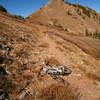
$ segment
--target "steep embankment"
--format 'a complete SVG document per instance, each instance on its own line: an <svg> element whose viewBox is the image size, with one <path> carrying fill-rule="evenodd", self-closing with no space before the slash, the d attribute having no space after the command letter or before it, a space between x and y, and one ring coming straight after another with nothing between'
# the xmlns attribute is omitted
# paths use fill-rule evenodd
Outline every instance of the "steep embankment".
<svg viewBox="0 0 100 100"><path fill-rule="evenodd" d="M33 23L37 23L47 26L51 27L55 27L61 30L64 30L70 33L78 34L83 35L85 35L87 29L90 32L95 33L97 29L98 32L100 32L100 18L98 14L93 10L87 7L82 6L77 4L71 4L67 2L65 4L64 0L49 0L49 2L44 6L34 13L25 19L28 21L26 22L31 24Z"/></svg>

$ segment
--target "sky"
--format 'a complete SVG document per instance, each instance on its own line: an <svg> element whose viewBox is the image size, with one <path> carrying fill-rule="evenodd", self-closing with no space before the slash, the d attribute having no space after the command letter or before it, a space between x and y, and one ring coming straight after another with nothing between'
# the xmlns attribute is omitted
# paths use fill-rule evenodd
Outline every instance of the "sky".
<svg viewBox="0 0 100 100"><path fill-rule="evenodd" d="M24 16L22 17L27 17L28 16L40 8L48 2L48 0L0 0L0 5L4 6L7 10L9 13ZM100 13L100 0L67 0L68 2L81 4L82 5L87 6L95 10L99 13Z"/></svg>

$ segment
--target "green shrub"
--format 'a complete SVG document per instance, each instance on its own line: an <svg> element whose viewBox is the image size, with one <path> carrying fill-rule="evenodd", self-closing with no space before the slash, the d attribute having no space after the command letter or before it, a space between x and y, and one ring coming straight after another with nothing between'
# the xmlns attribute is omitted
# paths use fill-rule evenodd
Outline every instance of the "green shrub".
<svg viewBox="0 0 100 100"><path fill-rule="evenodd" d="M100 39L100 32L97 31L97 30L93 33L89 32L87 28L85 34L85 35L93 38Z"/></svg>
<svg viewBox="0 0 100 100"><path fill-rule="evenodd" d="M97 29L93 36L93 38L95 38L100 39L100 32L98 32Z"/></svg>
<svg viewBox="0 0 100 100"><path fill-rule="evenodd" d="M7 11L4 7L0 5L0 11L2 12L6 12L7 14Z"/></svg>
<svg viewBox="0 0 100 100"><path fill-rule="evenodd" d="M86 7L78 4L73 4L73 6L78 8L81 9L82 9L83 13L89 17L90 17L91 13L95 15L97 15L96 11L91 9L91 8Z"/></svg>
<svg viewBox="0 0 100 100"><path fill-rule="evenodd" d="M13 17L17 19L24 20L24 17L19 15L13 15Z"/></svg>

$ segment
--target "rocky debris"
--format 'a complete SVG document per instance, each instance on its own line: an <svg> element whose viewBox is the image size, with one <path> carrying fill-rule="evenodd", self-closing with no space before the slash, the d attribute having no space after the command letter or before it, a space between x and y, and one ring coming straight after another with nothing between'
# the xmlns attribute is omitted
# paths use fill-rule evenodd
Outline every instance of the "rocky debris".
<svg viewBox="0 0 100 100"><path fill-rule="evenodd" d="M5 58L1 56L0 57L0 64L2 64L4 62Z"/></svg>
<svg viewBox="0 0 100 100"><path fill-rule="evenodd" d="M67 10L67 14L69 15L73 15L73 11L69 8Z"/></svg>
<svg viewBox="0 0 100 100"><path fill-rule="evenodd" d="M5 91L0 90L0 100L9 100L8 95Z"/></svg>
<svg viewBox="0 0 100 100"><path fill-rule="evenodd" d="M27 95L29 95L24 91L20 94L19 99L20 100L24 100L26 96Z"/></svg>
<svg viewBox="0 0 100 100"><path fill-rule="evenodd" d="M53 79L61 79L61 76L67 76L72 73L72 71L63 65L51 66L50 66L46 64L44 64L44 65L40 71L39 75L42 76L44 76L46 74L50 75Z"/></svg>
<svg viewBox="0 0 100 100"><path fill-rule="evenodd" d="M4 76L8 74L6 70L2 67L0 65L0 77L3 76Z"/></svg>
<svg viewBox="0 0 100 100"><path fill-rule="evenodd" d="M17 88L15 83L17 83L13 81L9 74L6 76L0 77L0 97L1 99L0 100L9 100L13 100L11 96L11 93L12 95L15 90ZM11 99L9 99L9 98L10 98Z"/></svg>
<svg viewBox="0 0 100 100"><path fill-rule="evenodd" d="M12 50L12 47L11 47L7 44L4 42L0 41L0 51L2 55L0 55L0 64L4 63L5 62L13 63L14 58L13 57L11 54Z"/></svg>
<svg viewBox="0 0 100 100"><path fill-rule="evenodd" d="M12 50L12 49L13 48L8 45L4 43L0 42L0 50L2 50L6 51L8 55L9 55Z"/></svg>
<svg viewBox="0 0 100 100"><path fill-rule="evenodd" d="M10 63L13 63L13 59L15 59L11 56L6 57L0 56L0 64L8 63L12 64Z"/></svg>
<svg viewBox="0 0 100 100"><path fill-rule="evenodd" d="M26 99L29 95L30 96L34 95L27 89L26 89L23 91L22 92L19 97L19 100L28 100Z"/></svg>
<svg viewBox="0 0 100 100"><path fill-rule="evenodd" d="M8 96L10 91L12 90L12 85L13 87L12 83L11 78L9 78L11 74L7 69L9 68L7 67L11 67L10 66L13 62L14 58L11 54L12 50L12 47L8 45L9 44L4 41L0 41L0 100L9 100Z"/></svg>

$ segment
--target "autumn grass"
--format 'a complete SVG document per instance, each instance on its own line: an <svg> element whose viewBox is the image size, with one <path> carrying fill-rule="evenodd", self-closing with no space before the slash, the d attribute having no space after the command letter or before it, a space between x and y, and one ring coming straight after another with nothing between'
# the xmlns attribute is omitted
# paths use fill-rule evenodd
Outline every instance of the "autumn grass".
<svg viewBox="0 0 100 100"><path fill-rule="evenodd" d="M53 84L48 87L43 89L41 93L42 93L40 97L41 99L42 100L80 100L81 95L78 91L78 90L73 88L69 85L55 84Z"/></svg>

